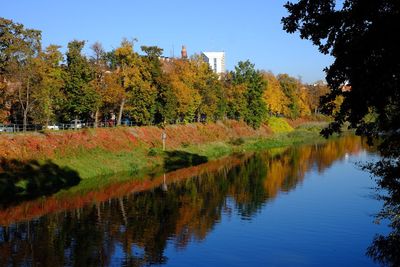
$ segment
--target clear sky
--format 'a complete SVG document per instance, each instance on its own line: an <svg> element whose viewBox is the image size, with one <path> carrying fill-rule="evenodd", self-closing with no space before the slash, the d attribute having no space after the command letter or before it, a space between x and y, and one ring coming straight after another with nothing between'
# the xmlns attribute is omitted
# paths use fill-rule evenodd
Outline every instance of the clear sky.
<svg viewBox="0 0 400 267"><path fill-rule="evenodd" d="M51 43L61 45L65 48L68 42L74 39L85 40L90 44L99 40L107 51L118 46L123 37L138 39L137 48L141 45L156 45L164 49L164 56L179 55L182 44L186 45L189 55L203 51L226 51L226 67L232 70L238 61L248 59L255 64L257 69L272 70L275 74L286 73L296 77L301 77L306 82L313 82L326 77L322 69L331 64L332 58L319 53L316 47L312 45L310 41L300 39L297 34L291 35L282 30L281 18L286 15L286 10L282 7L286 0L248 0L244 1L212 0L199 1L183 0L107 0L0 0L0 16L23 24L28 28L34 28L42 31L42 39L45 46Z"/></svg>

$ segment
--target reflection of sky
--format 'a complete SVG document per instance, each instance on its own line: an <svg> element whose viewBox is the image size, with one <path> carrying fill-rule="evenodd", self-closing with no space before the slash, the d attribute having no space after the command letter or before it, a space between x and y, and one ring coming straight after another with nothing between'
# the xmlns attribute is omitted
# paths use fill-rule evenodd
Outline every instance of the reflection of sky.
<svg viewBox="0 0 400 267"><path fill-rule="evenodd" d="M376 159L377 158L364 152L357 155L349 155L347 160L339 160L321 174L314 170L310 171L306 176L302 185L287 194L279 194L275 200L264 205L261 211L249 221L242 220L236 211L229 215L223 214L221 221L207 237L203 242L190 243L186 249L178 251L170 243L165 252L170 266L218 266L222 264L228 266L271 266L370 266L374 265L365 254L366 249L370 244L375 233L381 233L389 230L385 226L374 225L372 215L380 210L381 204L370 196L375 185L369 174L360 170L355 164L357 162ZM235 206L230 198L228 206Z"/></svg>

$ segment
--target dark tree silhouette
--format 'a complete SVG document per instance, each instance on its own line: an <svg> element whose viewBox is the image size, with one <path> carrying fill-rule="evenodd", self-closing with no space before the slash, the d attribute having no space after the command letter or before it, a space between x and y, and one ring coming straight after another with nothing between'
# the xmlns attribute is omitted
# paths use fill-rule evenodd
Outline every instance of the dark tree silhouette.
<svg viewBox="0 0 400 267"><path fill-rule="evenodd" d="M397 40L397 36L400 31L400 0L346 0L342 1L326 0L301 0L294 3L289 2L284 5L290 14L282 19L283 29L290 33L299 32L301 38L311 40L318 48L321 53L333 55L334 63L325 69L327 81L331 89L330 93L322 98L323 111L332 115L335 108L334 100L339 96L343 96L344 100L340 108L339 112L335 113L335 120L322 133L326 136L334 132L340 132L343 123L349 121L351 128L355 128L357 134L373 137L379 136L382 140L379 149L383 157L381 161L366 167L373 174L379 177L378 186L387 190L388 194L382 198L384 202L384 210L377 216L391 219L391 225L394 230L388 237L378 236L368 253L376 260L389 265L400 266L400 257L398 251L400 244L400 225L399 221L400 207L400 89L400 51ZM345 84L350 86L343 90Z"/></svg>
<svg viewBox="0 0 400 267"><path fill-rule="evenodd" d="M331 113L333 108L332 101L338 95L344 95L344 102L334 121L326 132L339 131L343 122L350 121L352 127L357 128L358 132L363 134L374 135L381 131L390 131L399 129L400 113L399 105L400 59L400 50L398 49L397 34L400 30L400 2L395 0L345 1L342 6L332 0L302 0L297 3L289 3L285 5L290 15L282 19L284 29L289 33L300 32L301 38L312 40L322 53L332 55L335 59L333 64L326 69L326 78L331 90L330 94L324 98L325 112ZM372 112L377 114L377 120L366 121L365 116ZM351 84L351 91L342 90L344 84Z"/></svg>

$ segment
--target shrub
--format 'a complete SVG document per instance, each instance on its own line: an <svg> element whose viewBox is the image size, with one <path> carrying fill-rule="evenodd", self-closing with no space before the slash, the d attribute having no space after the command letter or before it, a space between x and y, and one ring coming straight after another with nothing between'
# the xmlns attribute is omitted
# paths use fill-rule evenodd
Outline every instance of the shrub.
<svg viewBox="0 0 400 267"><path fill-rule="evenodd" d="M230 141L229 143L233 145L237 146L241 145L245 143L245 140L244 139L240 137L241 138L238 138L230 140Z"/></svg>
<svg viewBox="0 0 400 267"><path fill-rule="evenodd" d="M279 133L290 132L294 130L284 118L272 117L270 117L267 121L268 126L269 126L274 133Z"/></svg>
<svg viewBox="0 0 400 267"><path fill-rule="evenodd" d="M154 148L150 148L148 152L148 156L155 157L153 156L157 156L157 150Z"/></svg>

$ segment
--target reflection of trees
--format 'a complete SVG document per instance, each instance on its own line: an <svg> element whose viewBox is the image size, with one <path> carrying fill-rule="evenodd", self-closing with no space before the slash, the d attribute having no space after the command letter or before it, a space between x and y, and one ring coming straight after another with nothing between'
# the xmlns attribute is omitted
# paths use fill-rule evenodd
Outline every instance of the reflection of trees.
<svg viewBox="0 0 400 267"><path fill-rule="evenodd" d="M223 212L231 212L235 209L243 219L251 219L267 201L275 197L280 190L287 191L292 190L298 182L303 180L306 172L315 167L322 171L347 152L356 152L361 149L359 140L352 137L348 137L320 145L296 147L285 150L277 155L267 152L244 158L238 165L227 165L220 167L214 172L204 172L198 176L177 182L168 184L168 190L164 191L161 186L142 192L131 193L69 211L61 210L28 222L23 222L0 228L0 265L46 265L55 266L66 265L85 266L120 265L137 266L160 263L165 263L168 259L163 255L168 242L174 243L177 248L183 249L193 240L202 241L221 218ZM230 207L231 203L228 198L234 200L234 207ZM167 179L173 175L167 173Z"/></svg>
<svg viewBox="0 0 400 267"><path fill-rule="evenodd" d="M389 220L389 225L392 229L392 232L385 236L383 235L377 235L374 239L372 245L368 248L367 253L373 259L378 262L388 266L400 266L400 180L399 176L400 170L400 159L392 160L385 158L376 163L367 166L364 168L369 169L377 178L378 188L386 193L379 196L380 199L383 200L384 205L377 217L378 220Z"/></svg>

